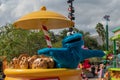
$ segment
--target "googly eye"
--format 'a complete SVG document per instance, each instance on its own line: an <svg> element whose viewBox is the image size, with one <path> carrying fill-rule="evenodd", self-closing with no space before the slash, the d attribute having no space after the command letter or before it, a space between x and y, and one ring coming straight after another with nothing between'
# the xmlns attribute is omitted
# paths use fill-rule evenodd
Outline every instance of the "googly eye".
<svg viewBox="0 0 120 80"><path fill-rule="evenodd" d="M77 32L73 31L72 30L72 34L75 34Z"/></svg>
<svg viewBox="0 0 120 80"><path fill-rule="evenodd" d="M67 32L67 36L72 35L72 32Z"/></svg>

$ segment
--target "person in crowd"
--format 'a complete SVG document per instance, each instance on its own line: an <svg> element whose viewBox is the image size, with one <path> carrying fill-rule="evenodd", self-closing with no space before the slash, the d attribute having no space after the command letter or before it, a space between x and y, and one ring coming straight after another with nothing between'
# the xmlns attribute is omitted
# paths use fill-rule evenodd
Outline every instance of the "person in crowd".
<svg viewBox="0 0 120 80"><path fill-rule="evenodd" d="M105 68L104 70L105 66L102 62L99 66L99 69L97 73L98 75L98 80L104 80Z"/></svg>
<svg viewBox="0 0 120 80"><path fill-rule="evenodd" d="M93 75L94 78L96 74L95 73L95 65L93 63L91 66L91 72Z"/></svg>

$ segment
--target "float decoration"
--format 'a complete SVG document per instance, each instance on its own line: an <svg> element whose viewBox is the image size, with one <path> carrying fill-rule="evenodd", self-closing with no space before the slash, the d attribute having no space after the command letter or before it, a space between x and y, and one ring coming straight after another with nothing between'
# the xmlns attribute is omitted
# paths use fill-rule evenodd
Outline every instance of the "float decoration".
<svg viewBox="0 0 120 80"><path fill-rule="evenodd" d="M120 69L118 68L110 68L109 70L111 78L111 80L120 80Z"/></svg>
<svg viewBox="0 0 120 80"><path fill-rule="evenodd" d="M13 69L47 69L54 68L54 64L55 64L53 59L50 57L49 57L42 55L38 56L38 55L29 56L28 54L22 54L17 58L18 57L14 57L11 61L8 66L8 68Z"/></svg>
<svg viewBox="0 0 120 80"><path fill-rule="evenodd" d="M114 57L115 56L111 53L107 55L107 59L110 60L112 60Z"/></svg>
<svg viewBox="0 0 120 80"><path fill-rule="evenodd" d="M88 58L95 57L103 57L105 55L103 51L99 50L95 50L83 49L82 47L84 44L84 42L82 38L82 34L78 33L74 33L74 34L69 35L65 37L62 41L62 48L45 48L38 50L38 54L41 54L39 55L43 54L47 56L51 56L54 60L56 64L56 67L59 68L77 68L77 67L79 63L80 62Z"/></svg>
<svg viewBox="0 0 120 80"><path fill-rule="evenodd" d="M88 63L90 62L89 59L85 59L83 63L83 68L86 69L91 67L92 66Z"/></svg>
<svg viewBox="0 0 120 80"><path fill-rule="evenodd" d="M29 29L33 30L34 29L43 30L43 33L44 31L46 41L49 48L53 47L52 46L48 31L48 30L53 29L67 28L68 26L69 28L72 27L74 24L75 23L69 20L64 16L58 13L50 11L47 11L45 6L43 6L40 11L32 12L22 17L14 23L14 25L16 28Z"/></svg>

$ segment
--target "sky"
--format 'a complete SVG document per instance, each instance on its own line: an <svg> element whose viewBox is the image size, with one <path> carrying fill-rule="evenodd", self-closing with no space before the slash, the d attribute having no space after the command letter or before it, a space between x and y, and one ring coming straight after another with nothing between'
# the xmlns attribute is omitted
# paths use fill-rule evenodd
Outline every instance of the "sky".
<svg viewBox="0 0 120 80"><path fill-rule="evenodd" d="M99 23L99 22L103 24L105 29L106 23L106 22L104 18L102 18L106 15L110 15L110 21L108 22L109 30L109 35L112 36L113 34L112 30L117 27L120 26L120 9L119 11L120 5L120 0L74 0L73 2L73 6L75 10L74 16L75 14L75 21L74 19L75 25L75 27L80 30L82 30L86 32L90 32L91 35L96 35L97 33L95 29L97 23ZM47 10L53 11L61 14L67 17L69 12L68 11L69 3L68 5L67 0L0 0L0 27L6 25L8 23L13 23L21 17L31 12L38 11L42 6L46 6Z"/></svg>

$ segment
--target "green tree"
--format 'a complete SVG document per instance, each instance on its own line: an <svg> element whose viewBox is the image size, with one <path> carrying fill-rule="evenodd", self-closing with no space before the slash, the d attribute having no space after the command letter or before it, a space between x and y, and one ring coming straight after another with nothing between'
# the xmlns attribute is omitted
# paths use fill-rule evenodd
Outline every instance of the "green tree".
<svg viewBox="0 0 120 80"><path fill-rule="evenodd" d="M67 37L67 34L68 30L66 29L64 29L64 30L60 32L60 37L63 39L66 35Z"/></svg>
<svg viewBox="0 0 120 80"><path fill-rule="evenodd" d="M82 34L83 35L84 43L85 46L92 49L101 49L101 47L98 43L96 39L92 37L91 36L89 32L85 32L81 30L79 30L76 28L74 28L75 31Z"/></svg>
<svg viewBox="0 0 120 80"><path fill-rule="evenodd" d="M48 46L46 44L45 38L44 40L44 36L42 32L38 31L37 32L32 30L31 32L31 30L17 29L11 24L7 24L7 25L0 28L1 33L0 34L0 55L3 56L7 56L7 59L10 60L14 57L18 57L21 53L26 53L30 55L36 54L38 49Z"/></svg>
<svg viewBox="0 0 120 80"><path fill-rule="evenodd" d="M106 39L105 35L106 33L102 23L98 23L96 26L96 28L95 28L100 37L102 37L103 44L104 42L105 44L105 39Z"/></svg>

